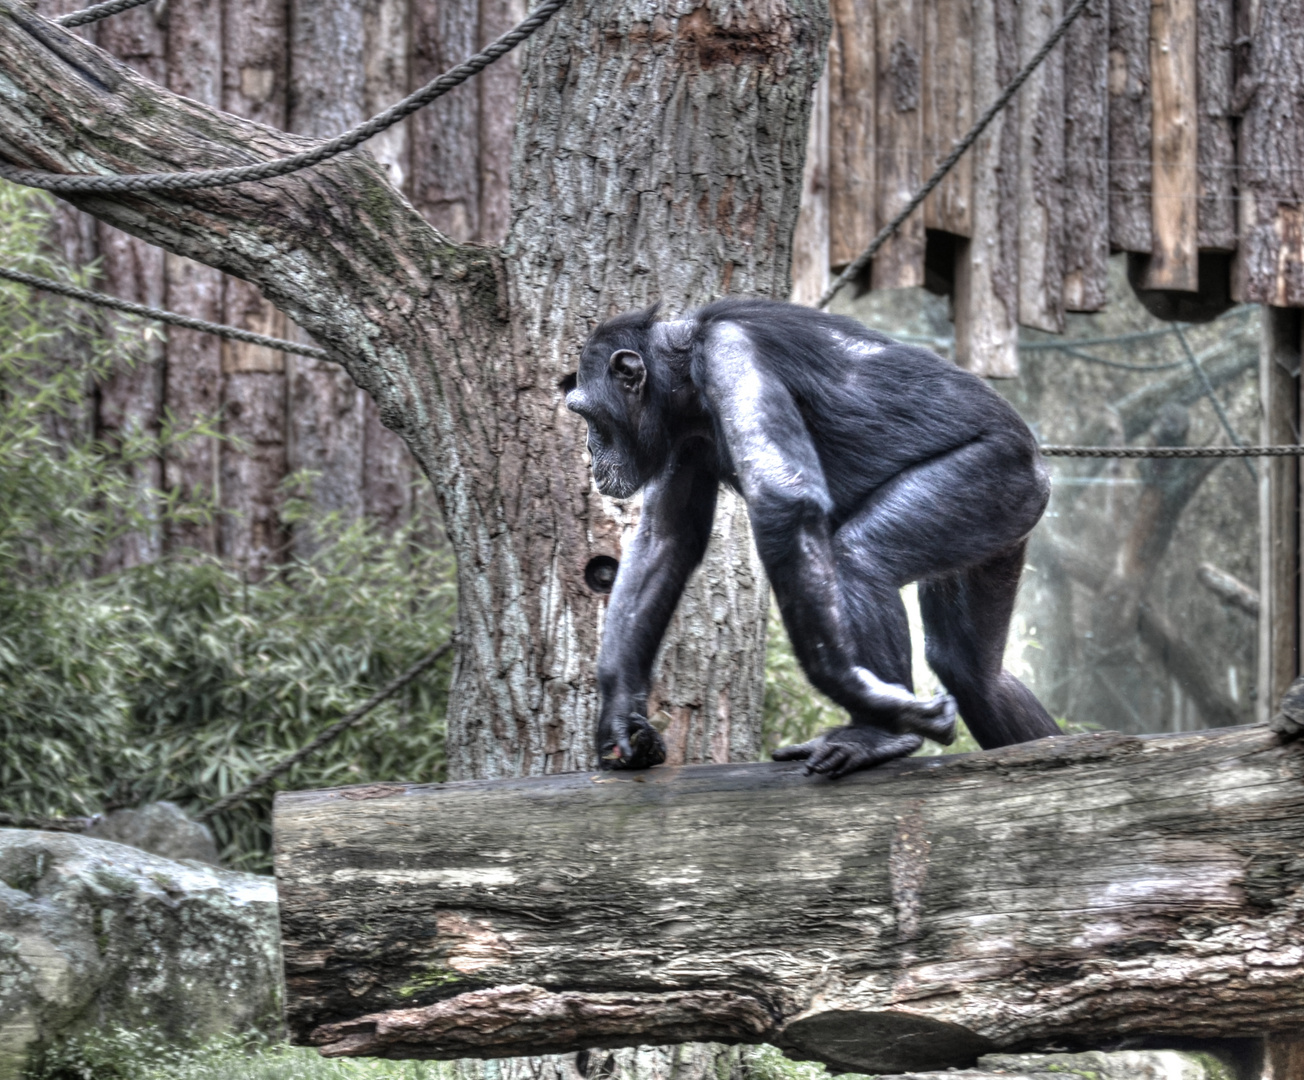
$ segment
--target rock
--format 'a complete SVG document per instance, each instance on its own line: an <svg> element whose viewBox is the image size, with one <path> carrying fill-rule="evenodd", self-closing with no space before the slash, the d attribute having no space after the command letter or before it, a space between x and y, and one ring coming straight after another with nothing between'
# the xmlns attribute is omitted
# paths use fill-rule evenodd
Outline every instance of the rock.
<svg viewBox="0 0 1304 1080"><path fill-rule="evenodd" d="M281 994L277 905L274 879L161 858L122 844L66 834L0 828L0 1080L17 1080L36 1051L69 1035L96 1028L152 1026L179 1043L234 1031L276 1032L280 1026Z"/></svg>
<svg viewBox="0 0 1304 1080"><path fill-rule="evenodd" d="M1234 1071L1210 1053L1169 1050L1124 1051L1038 1054L992 1054L978 1058L977 1068L942 1072L902 1074L877 1080L1232 1080Z"/></svg>
<svg viewBox="0 0 1304 1080"><path fill-rule="evenodd" d="M94 838L124 844L172 860L190 859L215 866L221 865L212 831L203 824L193 821L174 803L163 801L144 805L137 809L116 810L96 819L84 835Z"/></svg>

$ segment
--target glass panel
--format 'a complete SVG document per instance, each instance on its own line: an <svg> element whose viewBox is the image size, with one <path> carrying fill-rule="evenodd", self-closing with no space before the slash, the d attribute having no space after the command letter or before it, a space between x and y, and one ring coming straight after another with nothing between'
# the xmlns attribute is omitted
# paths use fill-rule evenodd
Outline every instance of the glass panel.
<svg viewBox="0 0 1304 1080"><path fill-rule="evenodd" d="M1117 460L1050 458L1053 498L1033 537L1005 661L1057 718L1073 726L1148 732L1189 730L1252 721L1255 695L1258 558L1257 461L1240 459ZM1259 309L1240 307L1205 325L1180 327L1151 317L1134 297L1120 256L1112 265L1110 304L1101 314L1069 315L1064 337L1024 330L1020 378L989 383L1016 406L1043 443L1086 445L1227 445L1230 431L1243 443L1258 443ZM874 327L951 355L952 333L945 299L917 289L840 300L834 307ZM938 683L922 659L922 630L910 591L917 693L932 693Z"/></svg>

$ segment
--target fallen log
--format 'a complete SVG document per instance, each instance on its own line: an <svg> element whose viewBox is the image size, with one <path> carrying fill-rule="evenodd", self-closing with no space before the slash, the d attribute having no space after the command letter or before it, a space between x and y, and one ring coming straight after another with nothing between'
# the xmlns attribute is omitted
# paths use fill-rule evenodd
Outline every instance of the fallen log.
<svg viewBox="0 0 1304 1080"><path fill-rule="evenodd" d="M293 1039L330 1055L417 1058L488 1057L694 1040L776 1043L790 1054L858 1072L885 1073L964 1066L992 1050L1097 1045L1126 1036L1247 1036L1299 1030L1304 1007L1304 745L1261 727L1140 738L1111 732L1060 738L980 754L907 760L831 783L787 764L703 766L438 785L375 785L277 796L275 827L289 1026Z"/></svg>

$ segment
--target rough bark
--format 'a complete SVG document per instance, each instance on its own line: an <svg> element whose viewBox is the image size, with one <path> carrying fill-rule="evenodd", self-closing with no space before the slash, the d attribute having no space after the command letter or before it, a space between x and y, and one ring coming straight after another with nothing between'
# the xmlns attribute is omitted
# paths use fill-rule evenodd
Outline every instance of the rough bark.
<svg viewBox="0 0 1304 1080"><path fill-rule="evenodd" d="M771 1042L843 1069L869 1073L964 1065L993 1048L1146 1035L1245 1036L1296 1031L1304 1016L1304 746L1256 726L1203 735L1133 737L1110 732L1050 740L984 754L906 761L831 784L780 764L657 770L634 777L584 773L538 780L432 786L384 785L277 797L277 859L291 1032L328 1053L443 1057L617 1045L669 1035Z"/></svg>
<svg viewBox="0 0 1304 1080"><path fill-rule="evenodd" d="M1196 0L1163 0L1151 6L1150 62L1152 109L1152 250L1143 280L1145 288L1195 292L1199 290L1198 255L1198 212L1200 185L1198 158L1197 28Z"/></svg>
<svg viewBox="0 0 1304 1080"><path fill-rule="evenodd" d="M1018 374L1018 348L1017 144L1019 100L1015 99L990 125L969 153L973 156L972 236L966 257L958 258L955 295L956 363L981 375L1010 378ZM973 0L973 60L974 100L985 109L1017 70L1017 8L1011 0Z"/></svg>
<svg viewBox="0 0 1304 1080"><path fill-rule="evenodd" d="M1063 259L1064 263L1063 306L1067 311L1098 311L1106 305L1108 283L1109 225L1108 118L1109 0L1093 0L1070 29L1064 43L1065 126Z"/></svg>
<svg viewBox="0 0 1304 1080"><path fill-rule="evenodd" d="M520 82L520 56L513 53L497 62L478 77L477 88L479 95L479 237L482 243L501 244L506 238L511 220L510 171L517 99ZM482 47L525 18L526 6L524 0L480 0L479 46Z"/></svg>
<svg viewBox="0 0 1304 1080"><path fill-rule="evenodd" d="M1236 248L1236 146L1231 113L1234 79L1234 0L1197 0L1199 205L1198 210L1198 241L1200 249L1230 251Z"/></svg>
<svg viewBox="0 0 1304 1080"><path fill-rule="evenodd" d="M858 0L831 0L832 31L829 52L829 210L830 220L837 223L830 236L830 266L840 270L860 255L869 245L876 233L876 52L874 19L863 16Z"/></svg>
<svg viewBox="0 0 1304 1080"><path fill-rule="evenodd" d="M1239 136L1240 237L1232 289L1237 300L1283 307L1304 307L1304 176L1299 163L1304 160L1304 111L1298 89L1304 82L1304 7L1294 0L1261 0L1251 8L1255 15L1250 26L1248 66L1239 77L1233 109L1242 114Z"/></svg>
<svg viewBox="0 0 1304 1080"><path fill-rule="evenodd" d="M972 0L950 0L924 4L923 169L925 175L930 174L974 122L973 94ZM965 238L971 235L972 158L966 154L924 203L924 221L927 228L943 230Z"/></svg>
<svg viewBox="0 0 1304 1080"><path fill-rule="evenodd" d="M1150 0L1110 0L1109 95L1109 131L1110 235L1113 248L1148 254L1152 249L1150 191L1151 178L1150 151L1152 114L1150 96L1149 48Z"/></svg>
<svg viewBox="0 0 1304 1080"><path fill-rule="evenodd" d="M923 181L923 0L876 0L874 7L876 49L877 99L876 114L877 220L884 223L901 210ZM913 213L875 255L871 276L874 288L899 288L921 286L924 280L925 234L923 218Z"/></svg>
<svg viewBox="0 0 1304 1080"><path fill-rule="evenodd" d="M1063 251L1064 121L1064 50L1053 50L1025 83L1018 119L1019 167L1018 261L1019 271L1019 323L1049 332L1062 332L1064 324L1063 285L1064 274ZM1020 6L1019 35L1021 65L1034 54L1063 16L1060 0L1038 0Z"/></svg>

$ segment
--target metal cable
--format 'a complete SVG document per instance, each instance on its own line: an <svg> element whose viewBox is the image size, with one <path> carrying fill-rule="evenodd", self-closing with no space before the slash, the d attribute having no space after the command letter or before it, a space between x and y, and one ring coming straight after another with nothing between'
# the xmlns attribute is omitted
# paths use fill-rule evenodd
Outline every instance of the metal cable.
<svg viewBox="0 0 1304 1080"><path fill-rule="evenodd" d="M151 0L108 0L106 2L98 4L58 17L52 21L66 28L72 28L94 22L149 2Z"/></svg>
<svg viewBox="0 0 1304 1080"><path fill-rule="evenodd" d="M991 121L1008 103L1068 30L1085 8L1089 0L1075 0L1074 4L1037 52L1019 72L961 140L901 211L879 231L867 249L850 264L828 287L815 306L823 309L847 283L857 277L869 263L880 248L941 181L961 157L979 137Z"/></svg>
<svg viewBox="0 0 1304 1080"><path fill-rule="evenodd" d="M141 305L112 296L87 290L0 266L0 278L61 295L80 301L121 311L134 315L198 331L300 355L323 359L330 359L328 352L322 348L267 336L228 325L209 322L161 309Z"/></svg>
<svg viewBox="0 0 1304 1080"><path fill-rule="evenodd" d="M1194 370L1205 394L1212 406L1223 429L1231 443L1238 448L1245 445L1232 426L1229 418L1209 378L1192 349L1180 325L1172 324L1186 359ZM1252 461L1245 459L1244 463L1251 478L1257 482L1257 471Z"/></svg>
<svg viewBox="0 0 1304 1080"><path fill-rule="evenodd" d="M262 773L238 790L225 796L198 813L194 819L202 822L244 800L335 739L364 718L377 707L415 679L450 651L456 639L450 639L403 672L364 703L347 714L304 746Z"/></svg>
<svg viewBox="0 0 1304 1080"><path fill-rule="evenodd" d="M182 172L107 175L59 174L0 164L0 178L57 193L115 193L190 190L279 177L320 163L355 147L455 88L507 53L538 30L568 0L544 0L536 10L514 28L480 52L363 124L307 151L258 164L213 170Z"/></svg>
<svg viewBox="0 0 1304 1080"><path fill-rule="evenodd" d="M1133 458L1156 459L1179 458L1240 458L1304 456L1304 445L1256 446L1135 447L1097 447L1062 445L1042 445L1039 450L1043 456L1058 456L1082 458Z"/></svg>

